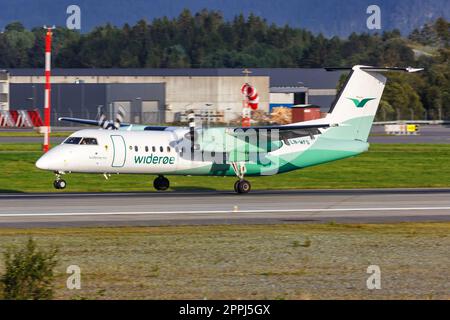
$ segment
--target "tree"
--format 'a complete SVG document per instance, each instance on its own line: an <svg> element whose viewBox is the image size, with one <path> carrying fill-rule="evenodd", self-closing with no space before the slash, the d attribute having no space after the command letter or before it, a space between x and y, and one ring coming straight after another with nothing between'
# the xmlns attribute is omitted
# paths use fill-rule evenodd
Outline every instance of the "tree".
<svg viewBox="0 0 450 320"><path fill-rule="evenodd" d="M442 18L413 31L408 39L403 38L398 30L388 31L382 34L354 33L345 39L337 37L327 38L321 34L315 35L307 30L271 24L255 14L239 15L230 20L225 20L220 12L205 9L193 14L186 9L176 18L161 17L152 21L139 20L134 26L126 24L121 28L108 24L100 26L85 34L59 27L54 31L53 54L55 67L70 68L110 68L127 67L140 68L144 67L163 68L191 67L195 68L288 67L301 67L350 66L358 64L386 66L419 66L427 69L418 75L398 78L388 82L388 97L382 107L391 115L392 107L410 117L410 111L405 109L404 104L411 103L416 118L424 106L435 119L439 112L444 116L450 113L449 97L450 93L450 23ZM18 21L6 26L4 33L0 33L0 68L44 67L44 29L36 28L29 31ZM412 48L426 52L416 58Z"/></svg>
<svg viewBox="0 0 450 320"><path fill-rule="evenodd" d="M435 22L434 27L434 29L436 33L436 34L440 41L442 46L447 46L447 48L450 44L450 22L447 22L444 18L440 18Z"/></svg>
<svg viewBox="0 0 450 320"><path fill-rule="evenodd" d="M28 55L28 51L32 48L34 44L35 38L33 33L25 29L21 23L17 22L13 22L5 27L5 31L0 40L3 44L0 48L5 55L2 60L6 67L20 67L24 68L29 66Z"/></svg>
<svg viewBox="0 0 450 320"><path fill-rule="evenodd" d="M35 241L31 238L29 238L24 248L20 249L14 248L10 248L4 253L5 272L0 279L0 283L3 290L3 298L9 300L26 300L30 299L34 300L47 299L51 299L53 295L54 269L58 262L56 257L58 250L55 248L48 250L38 249Z"/></svg>
<svg viewBox="0 0 450 320"><path fill-rule="evenodd" d="M403 76L394 75L390 75L390 80L387 84L382 99L384 102L385 110L391 114L393 109L395 112L395 120L404 119L422 119L425 111L419 95L413 87L407 82L402 80Z"/></svg>

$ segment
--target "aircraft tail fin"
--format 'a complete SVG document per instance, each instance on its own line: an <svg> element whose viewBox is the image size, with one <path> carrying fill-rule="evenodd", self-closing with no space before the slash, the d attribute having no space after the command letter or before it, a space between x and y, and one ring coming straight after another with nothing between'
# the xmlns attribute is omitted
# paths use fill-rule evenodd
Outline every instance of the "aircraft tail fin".
<svg viewBox="0 0 450 320"><path fill-rule="evenodd" d="M362 66L357 65L352 68L328 68L327 71L344 70L352 70L344 86L338 95L329 112L326 118L329 123L334 123L339 124L339 137L345 139L367 141L374 119L380 103L387 79L381 72L401 71L404 72L417 72L424 69L404 68L385 68Z"/></svg>

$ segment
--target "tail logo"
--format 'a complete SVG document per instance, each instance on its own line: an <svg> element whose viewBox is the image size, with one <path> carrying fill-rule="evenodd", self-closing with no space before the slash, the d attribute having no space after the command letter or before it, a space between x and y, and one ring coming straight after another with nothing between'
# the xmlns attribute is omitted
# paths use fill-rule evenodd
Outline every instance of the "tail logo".
<svg viewBox="0 0 450 320"><path fill-rule="evenodd" d="M350 100L354 103L357 108L362 108L370 101L375 100L375 98L367 98L360 100L353 98L347 98Z"/></svg>

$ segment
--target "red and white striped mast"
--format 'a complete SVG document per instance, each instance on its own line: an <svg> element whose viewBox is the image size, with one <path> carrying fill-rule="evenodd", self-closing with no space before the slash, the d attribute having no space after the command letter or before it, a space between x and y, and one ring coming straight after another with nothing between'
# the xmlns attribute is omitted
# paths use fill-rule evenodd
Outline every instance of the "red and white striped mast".
<svg viewBox="0 0 450 320"><path fill-rule="evenodd" d="M44 136L43 153L47 152L49 150L50 138L50 131L51 131L50 127L51 107L51 58L52 36L52 31L56 27L49 27L43 26L47 30L45 40L45 95L44 118Z"/></svg>
<svg viewBox="0 0 450 320"><path fill-rule="evenodd" d="M259 102L259 95L255 87L250 84L248 80L249 76L252 72L246 69L242 72L245 74L245 84L242 86L241 91L244 97L243 101L242 120L242 127L251 127L251 118L252 110L257 110Z"/></svg>
<svg viewBox="0 0 450 320"><path fill-rule="evenodd" d="M244 96L243 102L242 117L242 127L250 127L251 121L250 119L251 113L248 103L248 99L246 95L246 89L248 85L248 78L250 73L252 72L247 69L245 69L241 72L245 75L245 83L241 90Z"/></svg>

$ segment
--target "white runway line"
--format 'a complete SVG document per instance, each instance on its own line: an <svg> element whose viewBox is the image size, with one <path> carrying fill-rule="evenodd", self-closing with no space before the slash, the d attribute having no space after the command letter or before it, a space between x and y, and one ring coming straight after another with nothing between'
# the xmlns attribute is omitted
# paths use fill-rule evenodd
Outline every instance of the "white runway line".
<svg viewBox="0 0 450 320"><path fill-rule="evenodd" d="M179 195L188 196L204 196L211 195L215 196L232 195L236 195L233 192L224 190L216 190L218 191L208 192L191 191L185 192L167 192L167 193L151 191L129 192L114 192L76 193L9 193L0 193L0 198L59 198L82 197L113 197L118 196L122 197L127 196L150 196ZM311 189L261 190L256 190L248 196L274 193L281 193L285 195L292 195L298 192L298 195L314 195L324 193L335 193L339 195L341 193L355 192L355 195L371 195L366 193L373 192L376 196L381 192L387 192L392 191L398 193L403 193L407 196L411 192L422 192L427 193L431 192L435 194L446 194L450 192L450 188L380 188L378 189L369 188L365 189Z"/></svg>
<svg viewBox="0 0 450 320"><path fill-rule="evenodd" d="M234 211L233 209L229 210L194 211L164 211L120 212L78 212L56 213L24 213L0 214L0 217L37 217L60 216L99 216L106 215L104 216L115 215L140 215L181 214L233 214L240 213L244 214L261 213L293 213L308 212L312 213L317 212L361 212L366 211L370 212L391 211L425 211L450 210L450 207L392 207L388 208L324 208L302 209L285 209L263 210L242 210Z"/></svg>
<svg viewBox="0 0 450 320"><path fill-rule="evenodd" d="M157 194L156 192L152 193L148 193L142 192L144 193L78 193L59 193L37 194L18 194L14 193L8 194L0 194L0 198L38 198L40 197L45 198L49 197L62 198L69 198L70 196L81 197L86 197L109 196L127 196L146 195L150 195Z"/></svg>

